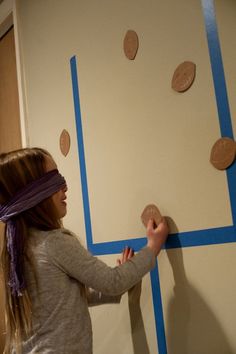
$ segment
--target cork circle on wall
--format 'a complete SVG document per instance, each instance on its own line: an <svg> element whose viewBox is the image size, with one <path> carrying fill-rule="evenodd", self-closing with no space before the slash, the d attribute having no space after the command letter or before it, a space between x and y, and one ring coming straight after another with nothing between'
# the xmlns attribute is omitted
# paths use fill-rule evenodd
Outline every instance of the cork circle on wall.
<svg viewBox="0 0 236 354"><path fill-rule="evenodd" d="M190 61L184 61L178 66L174 72L171 85L174 90L178 92L184 92L188 90L192 85L194 81L196 73L196 64Z"/></svg>
<svg viewBox="0 0 236 354"><path fill-rule="evenodd" d="M226 137L225 137L218 139L214 144L211 150L210 161L214 167L220 170L224 170L227 168L234 162L236 154L236 144L234 140L230 138Z"/></svg>
<svg viewBox="0 0 236 354"><path fill-rule="evenodd" d="M136 56L138 49L139 45L139 41L137 33L133 30L128 30L124 38L123 45L124 52L126 56L129 60L134 60Z"/></svg>
<svg viewBox="0 0 236 354"><path fill-rule="evenodd" d="M65 156L69 153L70 147L70 136L67 130L64 129L61 134L60 137L60 149L63 155Z"/></svg>
<svg viewBox="0 0 236 354"><path fill-rule="evenodd" d="M155 225L155 227L158 226L162 219L162 216L158 208L155 204L148 204L144 209L141 215L141 219L145 227L147 227L148 222L151 218L154 221Z"/></svg>

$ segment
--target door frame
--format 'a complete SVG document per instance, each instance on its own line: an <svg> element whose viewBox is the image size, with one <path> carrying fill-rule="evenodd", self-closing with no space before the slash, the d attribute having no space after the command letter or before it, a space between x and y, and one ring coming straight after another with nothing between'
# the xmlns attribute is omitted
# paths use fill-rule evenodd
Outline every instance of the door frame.
<svg viewBox="0 0 236 354"><path fill-rule="evenodd" d="M5 35L12 26L14 27L15 48L16 56L16 63L17 79L18 89L19 103L20 125L21 135L22 147L26 147L29 146L28 126L26 116L26 103L25 84L24 75L23 60L23 56L21 52L19 29L18 20L18 0L14 0L7 5L10 5L5 15L0 20L0 38ZM2 5L0 3L0 12Z"/></svg>

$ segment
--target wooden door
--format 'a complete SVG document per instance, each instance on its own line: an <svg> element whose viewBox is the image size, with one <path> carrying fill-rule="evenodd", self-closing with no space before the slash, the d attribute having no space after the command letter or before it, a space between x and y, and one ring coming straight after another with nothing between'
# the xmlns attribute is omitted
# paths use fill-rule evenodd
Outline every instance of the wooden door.
<svg viewBox="0 0 236 354"><path fill-rule="evenodd" d="M10 151L21 147L21 136L20 125L19 106L17 80L16 61L14 38L14 28L12 27L0 40L0 153ZM2 291L2 275L0 272L0 353L3 353L4 341L4 297ZM3 224L0 222L0 242L2 241L3 233Z"/></svg>
<svg viewBox="0 0 236 354"><path fill-rule="evenodd" d="M3 37L0 41L0 152L13 150L21 147L20 119L19 114L19 110L18 89L17 84L16 63L16 59L14 41L14 30L12 27Z"/></svg>

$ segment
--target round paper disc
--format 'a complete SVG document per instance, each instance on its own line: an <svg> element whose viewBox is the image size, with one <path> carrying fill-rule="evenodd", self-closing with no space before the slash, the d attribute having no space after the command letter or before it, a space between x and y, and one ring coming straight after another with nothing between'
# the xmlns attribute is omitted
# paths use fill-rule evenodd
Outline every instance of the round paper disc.
<svg viewBox="0 0 236 354"><path fill-rule="evenodd" d="M141 219L146 228L147 227L148 221L151 219L153 219L157 227L160 222L161 222L162 218L162 216L159 210L156 205L152 204L150 204L146 206L141 215Z"/></svg>
<svg viewBox="0 0 236 354"><path fill-rule="evenodd" d="M139 44L138 37L138 36L136 32L132 30L128 30L124 38L123 46L125 55L128 59L133 60L135 57L137 53Z"/></svg>
<svg viewBox="0 0 236 354"><path fill-rule="evenodd" d="M236 154L236 145L234 140L226 137L225 137L218 139L215 143L212 148L210 157L210 161L214 167L220 170L223 170L229 167L233 162L235 158Z"/></svg>
<svg viewBox="0 0 236 354"><path fill-rule="evenodd" d="M175 91L179 92L183 92L189 89L193 82L195 77L196 70L196 66L193 62L187 61L185 61L178 66L175 71L172 80L172 87Z"/></svg>
<svg viewBox="0 0 236 354"><path fill-rule="evenodd" d="M70 149L70 136L68 132L64 129L61 134L60 137L60 149L63 155L66 156L67 156L68 153Z"/></svg>

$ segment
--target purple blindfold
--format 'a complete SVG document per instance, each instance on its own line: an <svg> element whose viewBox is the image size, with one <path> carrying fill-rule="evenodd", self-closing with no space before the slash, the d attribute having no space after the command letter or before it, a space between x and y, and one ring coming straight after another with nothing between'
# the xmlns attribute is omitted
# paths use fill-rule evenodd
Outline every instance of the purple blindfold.
<svg viewBox="0 0 236 354"><path fill-rule="evenodd" d="M23 290L25 286L22 266L19 261L20 246L19 242L20 242L19 232L14 217L35 206L45 199L49 197L63 188L66 187L66 182L63 176L62 177L56 169L46 173L41 177L31 182L15 194L7 203L0 205L0 221L7 223L7 249L10 256L10 267L9 284L13 296L22 296L21 290Z"/></svg>

